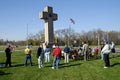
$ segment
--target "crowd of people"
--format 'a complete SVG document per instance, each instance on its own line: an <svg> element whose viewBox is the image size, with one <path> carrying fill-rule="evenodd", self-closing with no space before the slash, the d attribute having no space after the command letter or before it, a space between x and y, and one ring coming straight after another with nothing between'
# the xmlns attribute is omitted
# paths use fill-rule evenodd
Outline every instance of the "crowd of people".
<svg viewBox="0 0 120 80"><path fill-rule="evenodd" d="M69 58L72 58L74 60L78 60L78 59L86 61L93 59L97 59L98 58L98 54L100 51L101 55L101 59L104 60L105 66L104 64L104 68L106 68L110 67L110 65L109 54L112 53L114 58L115 49L115 45L114 42L110 42L113 44L110 45L108 40L105 40L103 44L101 45L101 49L97 49L99 48L97 47L90 48L87 42L82 43L82 45L78 48L71 48L67 45L64 45L66 46L62 49L57 45L53 45L52 48L52 50L48 45L44 44L40 44L40 45L37 50L36 52L36 56L38 60L38 68L43 68L44 64L44 60L46 62L50 62L50 54L52 54L53 58L52 67L50 68L54 69L58 69L59 67L60 61L63 57L64 61L64 63L69 63ZM13 46L9 44L7 48L5 49L6 57L6 61L5 66L6 68L9 64L9 67L11 67L11 54L12 54L14 50ZM30 61L30 65L33 66L31 54L31 50L29 46L27 46L25 50L25 59L24 66L27 66L28 59Z"/></svg>

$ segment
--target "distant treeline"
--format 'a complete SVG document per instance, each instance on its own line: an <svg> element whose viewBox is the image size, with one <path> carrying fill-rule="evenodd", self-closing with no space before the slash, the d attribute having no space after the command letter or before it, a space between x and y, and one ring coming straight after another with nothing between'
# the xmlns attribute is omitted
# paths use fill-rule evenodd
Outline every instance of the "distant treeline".
<svg viewBox="0 0 120 80"><path fill-rule="evenodd" d="M111 42L112 40L115 44L119 45L120 43L120 31L104 31L100 29L96 30L88 31L89 32L82 31L76 32L72 29L58 29L60 30L56 30L54 33L54 43L56 43L60 45L61 46L65 45L66 44L73 45L77 45L77 46L81 44L82 42L86 41L91 45L98 45L98 41L101 45L101 42L105 39L109 40ZM29 34L28 39L28 43L31 45L38 45L42 42L44 42L44 38L45 38L44 34L44 30L42 30L35 34ZM10 42L16 45L26 45L27 43L27 37L25 41L10 41L8 40L6 41L2 39L0 39L0 45L6 45L7 42Z"/></svg>

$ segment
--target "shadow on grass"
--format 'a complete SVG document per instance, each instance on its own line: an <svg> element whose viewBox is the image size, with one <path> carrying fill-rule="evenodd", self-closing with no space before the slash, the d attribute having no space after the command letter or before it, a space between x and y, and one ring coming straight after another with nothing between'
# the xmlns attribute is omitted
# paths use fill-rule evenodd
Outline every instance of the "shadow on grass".
<svg viewBox="0 0 120 80"><path fill-rule="evenodd" d="M118 62L111 65L111 67L113 67L117 65L120 65L120 63Z"/></svg>
<svg viewBox="0 0 120 80"><path fill-rule="evenodd" d="M14 67L25 66L23 65L25 64L16 64L11 67Z"/></svg>
<svg viewBox="0 0 120 80"><path fill-rule="evenodd" d="M15 67L24 66L24 64L17 64L14 62L12 62L12 67ZM5 63L1 63L0 66L2 68L4 68L5 67Z"/></svg>
<svg viewBox="0 0 120 80"><path fill-rule="evenodd" d="M5 62L0 62L0 64L5 64Z"/></svg>
<svg viewBox="0 0 120 80"><path fill-rule="evenodd" d="M22 64L16 64L11 67L17 67L24 66L23 62ZM39 64L34 64L34 62L32 66L37 66ZM28 62L26 66L30 66L30 62L29 64Z"/></svg>
<svg viewBox="0 0 120 80"><path fill-rule="evenodd" d="M0 71L0 76L4 75L8 75L12 73L6 73L2 71Z"/></svg>
<svg viewBox="0 0 120 80"><path fill-rule="evenodd" d="M71 64L67 63L62 63L64 64L60 64L60 68L70 67L75 66L81 65L82 63Z"/></svg>
<svg viewBox="0 0 120 80"><path fill-rule="evenodd" d="M60 63L59 66L59 68L63 68L68 67L81 65L83 63L73 63L75 64L71 63ZM52 63L51 65L47 65L44 67L52 67Z"/></svg>

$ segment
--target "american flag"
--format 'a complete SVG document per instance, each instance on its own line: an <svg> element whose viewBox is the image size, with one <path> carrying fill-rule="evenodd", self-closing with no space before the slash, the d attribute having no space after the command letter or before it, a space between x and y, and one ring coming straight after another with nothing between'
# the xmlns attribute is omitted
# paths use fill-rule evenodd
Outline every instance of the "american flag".
<svg viewBox="0 0 120 80"><path fill-rule="evenodd" d="M71 18L70 17L70 22L74 24L75 24L75 21Z"/></svg>

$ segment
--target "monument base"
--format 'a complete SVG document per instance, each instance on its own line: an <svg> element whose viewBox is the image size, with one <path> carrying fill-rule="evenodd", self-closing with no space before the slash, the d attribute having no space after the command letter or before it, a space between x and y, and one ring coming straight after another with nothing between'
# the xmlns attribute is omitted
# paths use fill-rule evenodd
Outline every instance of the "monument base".
<svg viewBox="0 0 120 80"><path fill-rule="evenodd" d="M51 48L52 48L52 46L56 43L48 43L48 47Z"/></svg>

